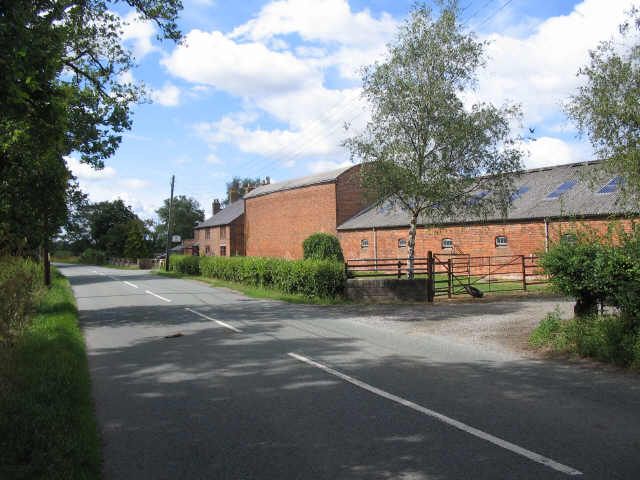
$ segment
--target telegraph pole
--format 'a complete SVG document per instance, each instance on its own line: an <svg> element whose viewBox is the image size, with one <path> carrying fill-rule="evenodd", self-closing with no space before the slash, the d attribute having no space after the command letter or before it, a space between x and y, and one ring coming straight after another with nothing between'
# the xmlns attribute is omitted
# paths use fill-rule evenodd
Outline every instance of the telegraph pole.
<svg viewBox="0 0 640 480"><path fill-rule="evenodd" d="M169 271L170 248L172 232L171 231L172 219L173 199L174 189L175 175L172 175L171 182L171 192L170 197L169 212L167 226L166 256L165 261L165 271Z"/></svg>

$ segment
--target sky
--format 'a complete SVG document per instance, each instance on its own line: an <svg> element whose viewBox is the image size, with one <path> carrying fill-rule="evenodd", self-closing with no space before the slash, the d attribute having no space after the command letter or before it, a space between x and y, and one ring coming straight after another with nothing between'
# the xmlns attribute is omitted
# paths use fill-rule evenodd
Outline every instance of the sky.
<svg viewBox="0 0 640 480"><path fill-rule="evenodd" d="M117 3L117 13L127 22L123 38L138 62L127 78L145 83L151 101L134 106L133 128L123 135L121 147L99 172L71 157L67 162L92 202L122 198L141 218L152 218L169 193L171 175L175 174L175 194L196 198L209 217L213 198L225 198L225 184L233 177L269 177L275 182L341 167L352 163L341 142L367 123L367 108L361 97L361 67L383 59L387 46L412 8L415 0L242 0L185 0L179 23L185 39L181 44L157 40L155 25L139 21L134 12ZM479 83L470 96L477 101L520 103L524 113L522 135L534 128L535 141L527 141L525 167L532 168L592 159L591 147L562 112L562 105L579 85L578 69L587 63L589 50L613 36L633 2L625 0L460 0L462 24L487 43L485 67L478 72Z"/></svg>

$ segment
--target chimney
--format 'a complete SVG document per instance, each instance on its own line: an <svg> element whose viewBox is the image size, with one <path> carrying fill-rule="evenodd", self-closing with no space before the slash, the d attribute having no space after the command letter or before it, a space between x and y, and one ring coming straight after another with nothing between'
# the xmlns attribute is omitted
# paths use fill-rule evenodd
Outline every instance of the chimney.
<svg viewBox="0 0 640 480"><path fill-rule="evenodd" d="M239 198L239 194L236 188L231 188L229 191L228 195L229 197L229 203L232 203L238 200Z"/></svg>
<svg viewBox="0 0 640 480"><path fill-rule="evenodd" d="M215 215L221 210L221 208L220 203L218 199L214 199L213 203L212 204L212 214Z"/></svg>
<svg viewBox="0 0 640 480"><path fill-rule="evenodd" d="M267 175L264 181L264 184L267 185L271 184L270 183L270 177L268 176Z"/></svg>

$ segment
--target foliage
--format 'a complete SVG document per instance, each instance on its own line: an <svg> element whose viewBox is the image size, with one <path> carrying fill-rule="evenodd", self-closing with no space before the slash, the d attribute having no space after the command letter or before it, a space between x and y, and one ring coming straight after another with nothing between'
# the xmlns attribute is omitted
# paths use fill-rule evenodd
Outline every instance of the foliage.
<svg viewBox="0 0 640 480"><path fill-rule="evenodd" d="M11 342L13 338L24 330L28 323L34 308L42 291L43 281L42 272L38 263L33 260L7 256L0 258L0 302L0 349L3 342Z"/></svg>
<svg viewBox="0 0 640 480"><path fill-rule="evenodd" d="M106 263L107 257L106 253L102 251L91 248L89 248L82 253L79 260L82 263L93 265L102 265Z"/></svg>
<svg viewBox="0 0 640 480"><path fill-rule="evenodd" d="M170 270L183 274L192 275L200 275L200 261L201 257L197 256L181 255L172 255L170 260Z"/></svg>
<svg viewBox="0 0 640 480"><path fill-rule="evenodd" d="M64 278L54 271L53 284L40 304L31 326L18 337L14 348L4 351L0 368L0 462L0 478L23 479L84 479L101 478L100 442L93 408L85 347L70 286Z"/></svg>
<svg viewBox="0 0 640 480"><path fill-rule="evenodd" d="M124 248L124 254L126 258L134 259L145 258L149 256L149 245L145 237L145 230L143 222L134 220L129 223L126 241Z"/></svg>
<svg viewBox="0 0 640 480"><path fill-rule="evenodd" d="M338 239L333 235L319 232L311 235L303 241L303 255L304 259L332 260L339 262L344 262L344 256Z"/></svg>
<svg viewBox="0 0 640 480"><path fill-rule="evenodd" d="M558 309L553 312L548 313L538 326L532 333L529 339L529 343L534 347L553 346L557 346L557 340L562 329L560 313Z"/></svg>
<svg viewBox="0 0 640 480"><path fill-rule="evenodd" d="M431 10L419 4L401 28L384 61L365 68L363 72L363 93L372 108L372 116L364 131L344 142L353 158L362 161L362 183L367 193L378 206L387 203L398 206L410 214L409 247L409 276L412 276L417 222L428 210L431 222L473 213L483 215L495 210L505 208L513 188L513 176L506 173L520 170L522 154L510 132L510 123L520 116L518 107L512 106L497 107L482 103L465 108L462 96L476 81L476 72L483 63L484 44L465 31L457 19L458 13L455 1L444 4L439 18L433 20Z"/></svg>
<svg viewBox="0 0 640 480"><path fill-rule="evenodd" d="M125 245L127 238L130 222L135 221L140 221L137 216L129 206L125 205L121 198L113 201L104 201L89 205L87 214L90 234L93 243L97 249L105 251L108 255L120 257L124 255Z"/></svg>
<svg viewBox="0 0 640 480"><path fill-rule="evenodd" d="M230 205L233 191L237 198L241 198L252 189L257 187L266 183L270 183L270 179L268 176L263 179L259 177L254 178L248 177L243 178L238 176L234 176L231 181L226 183L227 193L227 198L221 203L224 205Z"/></svg>
<svg viewBox="0 0 640 480"><path fill-rule="evenodd" d="M325 260L289 260L273 258L253 257L191 257L200 259L199 264L201 276L274 289L285 293L298 294L313 298L332 298L342 294L346 280L344 269L341 263ZM182 257L177 262L173 263L171 268L179 272L181 268L185 270L192 267L181 267ZM178 256L173 256L174 262Z"/></svg>
<svg viewBox="0 0 640 480"><path fill-rule="evenodd" d="M200 206L199 202L193 198L182 195L174 197L173 203L172 220L172 234L180 235L184 239L193 238L193 232L196 222L204 221L204 211ZM166 228L169 218L169 213L170 199L165 199L163 206L156 211L161 223L156 227L156 235L161 239L166 240L167 231Z"/></svg>
<svg viewBox="0 0 640 480"><path fill-rule="evenodd" d="M590 63L579 70L579 75L584 81L571 98L565 108L568 114L576 123L581 133L587 134L598 158L603 160L605 169L612 175L623 175L626 181L623 186L628 195L640 193L640 118L637 106L640 101L640 45L638 41L637 33L640 28L640 10L634 6L628 14L628 18L620 27L620 38L601 42L596 49L590 52Z"/></svg>
<svg viewBox="0 0 640 480"><path fill-rule="evenodd" d="M603 236L589 230L577 232L576 242L560 242L554 245L541 256L541 265L550 278L552 285L559 291L576 299L576 315L591 315L596 312L598 304L608 303L620 309L622 315L633 323L640 326L640 226L635 224L630 232L618 231L614 228L610 228L608 234Z"/></svg>

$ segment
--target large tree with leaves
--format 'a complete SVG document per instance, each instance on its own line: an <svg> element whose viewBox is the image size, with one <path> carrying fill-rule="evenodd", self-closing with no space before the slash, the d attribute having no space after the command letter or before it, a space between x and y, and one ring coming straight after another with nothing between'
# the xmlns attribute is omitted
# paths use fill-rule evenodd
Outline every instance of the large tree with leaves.
<svg viewBox="0 0 640 480"><path fill-rule="evenodd" d="M603 160L603 168L612 175L623 175L626 181L623 187L628 196L637 196L640 192L640 47L637 37L640 32L640 10L634 7L628 14L627 20L619 27L620 38L602 42L590 54L589 64L581 68L578 74L584 82L570 99L566 106L566 112L576 123L582 134L587 134L598 158Z"/></svg>
<svg viewBox="0 0 640 480"><path fill-rule="evenodd" d="M64 208L62 201L70 175L63 158L74 151L79 153L82 161L100 169L105 159L112 155L119 145L122 131L131 128L130 105L143 97L142 87L121 80L134 63L131 54L121 43L123 20L109 8L118 1L88 0L0 0L0 62L2 73L0 77L0 244L10 252L19 252L26 244L31 245L55 234L64 222L47 223L46 230L36 231L42 218L51 215L37 208L42 205L36 196L51 195L46 208ZM125 0L127 4L136 9L142 18L157 23L161 37L177 40L180 36L175 21L181 5L180 0ZM34 172L47 172L47 190L35 190L29 180L44 181L44 177L33 179ZM26 241L13 233L20 229L15 219L20 211L20 223L32 226ZM50 177L55 171L58 175L54 180Z"/></svg>
<svg viewBox="0 0 640 480"><path fill-rule="evenodd" d="M434 18L432 11L424 5L416 6L389 47L386 60L365 68L363 72L363 93L372 108L372 117L363 131L347 140L345 144L354 159L362 162L361 170L363 186L378 207L387 202L406 211L410 216L408 251L409 277L413 276L416 228L419 221L427 216L432 223L470 213L481 214L505 207L512 189L512 176L506 174L521 169L521 154L510 130L510 123L519 117L519 109L514 106L497 107L479 102L467 108L461 96L475 84L477 69L483 65L483 45L458 22L455 1L442 6L439 16Z"/></svg>
<svg viewBox="0 0 640 480"><path fill-rule="evenodd" d="M196 223L204 220L204 211L200 206L199 202L193 198L180 195L173 199L172 222L172 226L171 230L172 234L180 235L184 239L189 238L193 238L193 233ZM170 199L165 199L163 206L156 211L161 222L157 227L156 232L159 238L166 238L166 228L169 218Z"/></svg>

